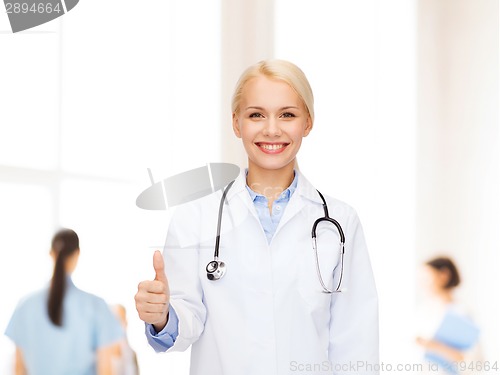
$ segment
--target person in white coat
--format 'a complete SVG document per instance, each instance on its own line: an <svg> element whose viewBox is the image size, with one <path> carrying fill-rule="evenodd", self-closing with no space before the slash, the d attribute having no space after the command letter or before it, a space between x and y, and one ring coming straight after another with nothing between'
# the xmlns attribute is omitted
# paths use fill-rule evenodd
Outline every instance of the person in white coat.
<svg viewBox="0 0 500 375"><path fill-rule="evenodd" d="M314 118L313 95L305 74L292 63L281 60L266 60L249 67L241 76L233 96L232 106L234 134L242 141L248 157L248 165L226 191L221 218L220 246L217 260L225 262L225 274L219 279L210 278L208 264L214 260L214 246L222 191L177 207L171 221L162 258L160 251L154 252L153 263L156 279L140 282L135 299L139 316L146 324L146 336L155 351L183 351L191 346L191 375L277 374L379 374L378 333L378 302L375 284L362 228L355 210L345 203L325 195L326 208L320 194L296 167L296 157L303 139L312 130ZM311 243L311 233L314 221L325 216L325 208L342 229L342 234L332 222L321 221L316 228L317 257ZM344 235L345 239L344 256L340 242Z"/></svg>

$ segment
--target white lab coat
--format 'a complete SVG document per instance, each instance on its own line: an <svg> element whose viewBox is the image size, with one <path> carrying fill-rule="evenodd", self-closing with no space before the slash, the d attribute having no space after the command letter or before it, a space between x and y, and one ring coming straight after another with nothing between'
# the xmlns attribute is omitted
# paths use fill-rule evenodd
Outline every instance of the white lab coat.
<svg viewBox="0 0 500 375"><path fill-rule="evenodd" d="M191 375L377 374L378 374L378 305L376 289L362 228L355 211L344 203L326 196L330 216L339 222L345 232L345 251L343 285L347 290L343 293L329 294L323 293L317 274L314 254L311 242L311 229L315 220L324 215L321 199L315 189L299 171L297 188L286 207L272 241L268 243L245 184L245 175L243 170L228 193L223 215L219 258L227 264L227 271L223 278L217 281L208 280L205 267L214 258L214 246L221 191L178 207L169 227L164 254L166 271L171 293L171 305L179 317L179 334L173 346L167 351L184 351L191 345ZM317 230L319 257L323 278L330 289L336 288L340 271L339 235L333 224L321 223Z"/></svg>

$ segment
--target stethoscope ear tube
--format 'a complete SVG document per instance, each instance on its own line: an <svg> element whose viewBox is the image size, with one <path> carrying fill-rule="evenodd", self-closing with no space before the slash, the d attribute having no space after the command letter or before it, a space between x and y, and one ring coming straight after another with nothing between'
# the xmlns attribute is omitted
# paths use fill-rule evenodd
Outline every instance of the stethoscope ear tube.
<svg viewBox="0 0 500 375"><path fill-rule="evenodd" d="M312 244L315 255L316 263L316 268L319 280L324 292L329 294L334 293L339 293L344 291L341 287L343 275L344 264L345 242L345 236L341 226L335 219L329 217L328 209L326 201L322 194L317 190L317 191L321 198L323 203L323 207L325 216L316 220L313 225L311 233L312 239ZM321 221L326 221L331 223L335 225L339 233L340 239L340 261L341 271L340 275L339 282L335 290L331 290L327 288L323 280L319 264L319 259L317 247L316 233L316 229L318 225Z"/></svg>

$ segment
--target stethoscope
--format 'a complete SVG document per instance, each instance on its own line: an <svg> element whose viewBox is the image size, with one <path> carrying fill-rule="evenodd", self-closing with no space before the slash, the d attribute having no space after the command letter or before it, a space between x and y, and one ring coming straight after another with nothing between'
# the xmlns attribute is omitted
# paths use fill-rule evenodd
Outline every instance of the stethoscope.
<svg viewBox="0 0 500 375"><path fill-rule="evenodd" d="M311 233L312 239L312 245L315 255L317 274L324 293L335 293L342 292L341 286L344 269L344 251L345 237L342 228L338 222L329 216L327 204L322 194L317 189L317 191L321 198L325 216L317 219L313 224ZM341 258L341 271L339 280L336 290L331 290L325 286L321 273L319 263L316 235L316 228L321 221L326 221L332 223L338 230L340 238L340 246L341 250L340 254ZM227 193L235 181L233 180L225 189L221 197L218 217L217 232L215 242L214 260L209 262L206 267L207 275L207 279L214 281L221 279L224 275L227 268L224 262L219 260L219 255L220 233L223 208L224 203Z"/></svg>

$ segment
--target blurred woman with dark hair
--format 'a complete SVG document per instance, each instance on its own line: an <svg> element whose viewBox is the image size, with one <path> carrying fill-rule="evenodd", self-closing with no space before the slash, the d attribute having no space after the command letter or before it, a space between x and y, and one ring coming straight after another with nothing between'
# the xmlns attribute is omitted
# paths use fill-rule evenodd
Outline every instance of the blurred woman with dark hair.
<svg viewBox="0 0 500 375"><path fill-rule="evenodd" d="M426 263L434 277L434 285L436 293L442 296L443 299L449 302L453 301L452 290L460 284L461 278L455 263L449 257L438 257L426 262Z"/></svg>
<svg viewBox="0 0 500 375"><path fill-rule="evenodd" d="M61 229L53 238L50 254L54 261L54 270L50 286L23 299L18 305L7 327L5 334L13 340L16 346L15 375L22 375L50 375L111 375L111 356L116 342L123 337L123 331L119 323L104 300L77 288L71 280L71 275L77 265L80 252L79 239L76 233L70 229Z"/></svg>
<svg viewBox="0 0 500 375"><path fill-rule="evenodd" d="M427 280L432 308L431 312L432 316L428 315L424 318L425 322L432 329L424 337L420 336L416 339L416 343L424 349L426 361L430 363L427 367L433 374L466 374L468 369L466 360L470 359L471 353L478 354L477 342L479 334L479 329L461 305L456 300L455 291L462 281L457 267L451 258L443 256L434 258L424 263L427 274Z"/></svg>

